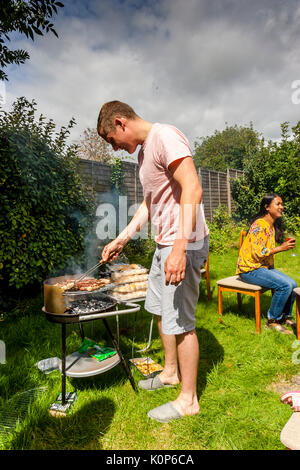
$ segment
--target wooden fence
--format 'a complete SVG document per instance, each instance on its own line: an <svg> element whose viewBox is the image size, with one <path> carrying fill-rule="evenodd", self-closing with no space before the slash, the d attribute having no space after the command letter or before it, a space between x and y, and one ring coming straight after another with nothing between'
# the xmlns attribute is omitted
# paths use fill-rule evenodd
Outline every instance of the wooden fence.
<svg viewBox="0 0 300 470"><path fill-rule="evenodd" d="M227 207L230 214L234 211L234 203L231 192L230 181L231 178L237 178L243 174L241 170L227 169L227 172L219 172L202 168L198 168L198 173L200 182L203 189L203 201L205 216L207 220L212 221L213 213L215 209L219 207L219 205L223 205Z"/></svg>
<svg viewBox="0 0 300 470"><path fill-rule="evenodd" d="M230 184L230 178L237 178L244 173L239 170L228 169L227 172L219 172L201 168L198 168L199 179L203 189L203 201L205 216L208 221L212 221L213 211L221 204L227 207L230 214L234 209L234 202L232 198ZM111 176L111 169L110 165L94 161L81 159L78 168L88 189L92 194L101 196L105 193L111 193L111 188L110 180ZM141 184L138 177L138 164L129 162L122 162L123 180L123 191L128 199L128 207L134 204L140 204L143 200L143 192Z"/></svg>

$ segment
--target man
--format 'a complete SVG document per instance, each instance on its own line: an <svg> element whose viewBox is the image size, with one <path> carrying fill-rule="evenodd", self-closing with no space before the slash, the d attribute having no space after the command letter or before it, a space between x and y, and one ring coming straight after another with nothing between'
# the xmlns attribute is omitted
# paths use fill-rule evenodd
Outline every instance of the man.
<svg viewBox="0 0 300 470"><path fill-rule="evenodd" d="M137 145L141 146L138 157L139 167L139 175L143 188L144 200L129 224L114 241L105 246L102 255L103 259L107 260L111 252L116 251L115 259L135 233L150 219L157 228L156 240L157 246L149 275L145 310L157 315L158 326L164 351L165 363L163 371L153 379L141 380L138 385L145 390L153 390L182 383L180 394L175 401L167 403L148 412L148 416L161 422L166 422L187 415L197 414L200 409L196 391L199 348L195 327L195 311L199 293L200 268L208 257L208 230L201 205L202 191L193 161L190 147L187 139L178 129L169 125L149 122L139 117L129 105L118 101L111 101L102 106L98 119L97 128L100 136L110 143L115 151L122 149L131 154L135 152Z"/></svg>

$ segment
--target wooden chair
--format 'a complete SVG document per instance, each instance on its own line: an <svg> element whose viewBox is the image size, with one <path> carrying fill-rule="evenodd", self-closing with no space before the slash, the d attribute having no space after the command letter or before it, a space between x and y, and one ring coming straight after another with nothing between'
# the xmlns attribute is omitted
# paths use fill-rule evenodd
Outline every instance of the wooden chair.
<svg viewBox="0 0 300 470"><path fill-rule="evenodd" d="M204 267L201 268L201 278L205 278L206 279L207 295L209 301L211 301L212 297L211 292L210 281L209 262L209 256L208 254L208 258Z"/></svg>
<svg viewBox="0 0 300 470"><path fill-rule="evenodd" d="M298 287L294 289L294 291L296 294L296 313L297 331L297 339L300 340L300 287Z"/></svg>
<svg viewBox="0 0 300 470"><path fill-rule="evenodd" d="M270 289L263 288L260 286L247 283L241 280L238 275L228 277L217 281L218 289L218 304L219 322L222 323L223 308L222 305L222 292L232 292L237 293L237 297L238 307L241 311L242 301L241 294L249 295L255 298L255 312L256 328L256 332L261 333L261 317L260 300L261 294ZM241 231L240 235L239 244L239 251L241 247L245 236L246 236L247 232Z"/></svg>

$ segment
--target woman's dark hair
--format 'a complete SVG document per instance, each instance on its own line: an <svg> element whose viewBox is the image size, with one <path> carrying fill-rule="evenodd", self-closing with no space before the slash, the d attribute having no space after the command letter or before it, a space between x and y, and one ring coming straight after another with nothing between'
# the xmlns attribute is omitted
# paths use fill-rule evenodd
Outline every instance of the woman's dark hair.
<svg viewBox="0 0 300 470"><path fill-rule="evenodd" d="M266 209L276 197L282 197L276 193L270 193L265 195L262 199L260 206L259 212L254 216L252 220L251 225L258 219L263 217L268 213ZM275 234L275 238L276 242L281 244L283 241L283 232L282 219L281 217L277 219L276 220L274 224Z"/></svg>

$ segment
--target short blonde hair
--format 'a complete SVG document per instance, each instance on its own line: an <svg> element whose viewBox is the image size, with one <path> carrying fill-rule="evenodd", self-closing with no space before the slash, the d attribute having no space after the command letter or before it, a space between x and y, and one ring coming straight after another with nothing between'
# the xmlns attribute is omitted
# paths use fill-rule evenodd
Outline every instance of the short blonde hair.
<svg viewBox="0 0 300 470"><path fill-rule="evenodd" d="M135 112L132 107L125 103L118 101L112 101L104 104L101 109L98 118L97 124L97 128L98 134L101 128L105 133L115 130L115 125L114 121L116 117L125 117L129 119L135 119L139 117Z"/></svg>

